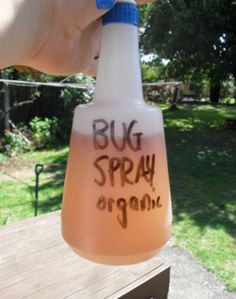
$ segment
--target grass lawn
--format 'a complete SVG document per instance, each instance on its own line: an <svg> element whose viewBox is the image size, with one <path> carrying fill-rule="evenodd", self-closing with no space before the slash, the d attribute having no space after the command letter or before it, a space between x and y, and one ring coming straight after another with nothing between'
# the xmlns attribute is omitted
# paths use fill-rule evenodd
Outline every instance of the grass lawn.
<svg viewBox="0 0 236 299"><path fill-rule="evenodd" d="M164 114L166 126L166 135L174 217L173 231L177 239L178 244L191 250L202 262L205 266L223 280L230 290L236 290L236 200L236 132L222 128L225 118L236 118L236 107L201 105L202 106L181 105L178 111L171 111L164 108Z"/></svg>
<svg viewBox="0 0 236 299"><path fill-rule="evenodd" d="M36 163L45 163L45 168L39 179L40 184L39 195L39 201L38 214L40 214L60 209L63 191L64 177L68 150L68 146L63 148L31 152L14 159L10 159L2 161L2 168L0 165L0 225L12 223L25 218L34 216L35 196L35 177L34 168Z"/></svg>
<svg viewBox="0 0 236 299"><path fill-rule="evenodd" d="M173 231L176 237L178 245L185 247L192 251L206 267L220 277L231 291L236 291L236 198L236 134L234 130L225 129L223 125L226 118L236 118L236 106L227 106L195 105L180 105L177 111L169 111L166 106L162 104L166 127L166 136L170 174L174 219ZM0 224L10 223L34 215L34 164L40 162L57 165L46 166L44 173L40 175L39 214L58 209L62 198L64 174L68 148L64 147L59 149L31 152L9 161L0 156ZM2 174L7 173L15 177L13 178ZM18 174L15 168L19 170Z"/></svg>

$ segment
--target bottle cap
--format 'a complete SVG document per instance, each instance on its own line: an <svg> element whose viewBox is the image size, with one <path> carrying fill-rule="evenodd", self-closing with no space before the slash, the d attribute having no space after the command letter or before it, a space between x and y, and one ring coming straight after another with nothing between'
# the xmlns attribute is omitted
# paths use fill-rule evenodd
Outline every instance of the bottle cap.
<svg viewBox="0 0 236 299"><path fill-rule="evenodd" d="M136 4L123 2L119 2L110 10L103 16L103 23L104 25L112 23L122 23L131 24L137 26L139 25L139 12Z"/></svg>

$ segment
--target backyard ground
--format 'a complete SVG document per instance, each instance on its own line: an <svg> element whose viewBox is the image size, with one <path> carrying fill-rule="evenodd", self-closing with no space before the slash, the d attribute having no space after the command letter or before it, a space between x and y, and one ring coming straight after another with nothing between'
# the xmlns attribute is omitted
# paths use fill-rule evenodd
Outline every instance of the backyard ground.
<svg viewBox="0 0 236 299"><path fill-rule="evenodd" d="M225 119L236 119L236 106L216 105L200 105L187 104L179 106L178 110L170 111L166 105L162 105L165 120L168 157L174 217L173 232L176 238L177 245L187 248L197 256L206 268L215 273L227 286L229 290L236 291L236 166L236 131L225 126ZM63 186L68 147L61 147L48 150L36 151L25 154L16 158L7 159L2 155L0 159L0 225L6 225L34 215L35 179L34 168L36 163L45 163L45 168L40 177L39 204L38 214L40 214L55 210L60 208L63 191Z"/></svg>

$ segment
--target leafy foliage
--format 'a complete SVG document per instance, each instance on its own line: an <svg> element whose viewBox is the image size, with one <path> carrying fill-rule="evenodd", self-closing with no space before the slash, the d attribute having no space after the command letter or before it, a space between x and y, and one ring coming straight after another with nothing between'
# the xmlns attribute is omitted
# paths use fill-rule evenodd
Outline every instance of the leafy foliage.
<svg viewBox="0 0 236 299"><path fill-rule="evenodd" d="M152 12L153 4L146 4L144 5L140 5L139 7L140 21L140 25L143 26L145 25L149 17L151 10Z"/></svg>
<svg viewBox="0 0 236 299"><path fill-rule="evenodd" d="M58 102L60 109L59 121L59 125L63 130L62 134L59 133L59 139L63 142L68 143L69 137L71 132L72 120L75 107L80 104L84 104L90 102L92 98L93 92L93 88L84 89L80 89L66 88L61 90L60 96ZM92 86L94 83L94 79L83 75L79 75L70 79L69 83L81 83Z"/></svg>
<svg viewBox="0 0 236 299"><path fill-rule="evenodd" d="M5 152L7 155L11 157L16 155L20 153L20 154L25 152L31 149L31 145L25 140L23 135L17 130L9 131L11 130L5 130L4 133L2 140L1 138L0 146L1 150Z"/></svg>
<svg viewBox="0 0 236 299"><path fill-rule="evenodd" d="M146 52L153 52L159 55L160 58L168 59L169 76L177 78L181 80L192 78L193 80L200 81L206 77L211 80L211 83L218 83L228 78L229 74L233 74L236 80L236 28L234 24L236 17L236 3L232 0L206 0L202 1L194 0L172 0L168 1L164 0L159 0L152 7L147 23L146 30L143 36L143 46Z"/></svg>
<svg viewBox="0 0 236 299"><path fill-rule="evenodd" d="M162 80L167 79L166 72L166 68L162 61L158 58L154 59L150 62L146 63L142 63L141 68L142 66L142 74L143 82L156 82Z"/></svg>
<svg viewBox="0 0 236 299"><path fill-rule="evenodd" d="M52 144L52 142L56 140L56 134L58 127L58 119L55 117L51 118L53 119L45 118L44 119L37 117L36 117L30 121L30 127L32 131L32 135L33 141L36 147L39 148L43 147L46 145Z"/></svg>

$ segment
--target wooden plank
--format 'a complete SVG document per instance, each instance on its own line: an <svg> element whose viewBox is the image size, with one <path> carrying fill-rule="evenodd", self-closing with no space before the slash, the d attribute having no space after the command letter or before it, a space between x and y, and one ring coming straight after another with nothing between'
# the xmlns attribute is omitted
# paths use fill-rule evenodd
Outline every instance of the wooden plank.
<svg viewBox="0 0 236 299"><path fill-rule="evenodd" d="M168 267L159 262L156 257L146 262L129 266L106 266L93 263L81 258L74 254L62 239L60 229L60 212L50 214L25 221L2 229L0 237L0 243L5 250L0 249L0 257L2 257L2 264L0 264L0 298L5 299L22 298L39 299L43 298L48 299L68 298L73 299L77 298L82 299L94 298L98 299L108 298L106 299L123 298L124 294L133 292L135 287L144 290L151 290L156 291L156 285L159 289L157 294L164 293L168 287ZM132 295L126 299L138 299L139 291L136 295Z"/></svg>
<svg viewBox="0 0 236 299"><path fill-rule="evenodd" d="M27 219L28 220L21 221L15 224L11 224L0 228L0 241L2 237L3 239L4 237L4 241L10 240L10 242L14 236L18 233L20 233L31 230L35 231L36 227L40 228L50 224L51 225L56 225L60 223L60 211L55 211L57 212L54 212Z"/></svg>
<svg viewBox="0 0 236 299"><path fill-rule="evenodd" d="M13 283L15 279L19 279L23 275L30 275L30 271L35 271L35 268L39 266L44 268L48 266L48 263L53 264L53 261L60 262L62 255L65 261L70 256L74 257L73 251L69 256L67 246L59 246L56 248L51 248L45 252L40 252L34 255L30 255L27 259L25 258L13 263L5 265L1 267L0 280L1 281L0 285L0 289L9 285Z"/></svg>
<svg viewBox="0 0 236 299"><path fill-rule="evenodd" d="M126 299L151 298L155 298L154 295L158 293L161 296L157 298L160 299L167 298L163 294L167 295L168 291L169 283L169 267L162 264L160 264L153 269L153 265L151 268L147 267L146 268L144 263L142 266L142 272L141 269L132 275L132 270L131 272L125 267L113 275L109 277L105 280L98 281L94 281L94 283L88 287L78 291L66 297L70 299L75 299L79 298L84 299L89 298L104 299L104 298L108 299L127 298L123 295L130 293L129 297ZM156 283L159 274L163 274L163 279L161 279L162 287L158 286ZM135 296L133 296L132 291L139 286L142 291L135 292ZM131 266L135 269L137 265ZM153 264L156 263L152 260Z"/></svg>
<svg viewBox="0 0 236 299"><path fill-rule="evenodd" d="M139 278L126 287L123 288L118 291L107 297L102 297L105 299L118 299L116 298L125 299L142 299L146 298L151 299L149 298L156 299L166 299L168 296L169 287L170 279L170 267L165 265L161 265L161 266L153 270L149 273L144 276Z"/></svg>
<svg viewBox="0 0 236 299"><path fill-rule="evenodd" d="M78 271L76 272L83 276L83 273L89 265L83 264L77 265L73 263L74 257L68 258L61 257L60 261L56 260L47 264L46 266L38 265L30 271L26 273L22 273L14 282L7 287L0 290L0 298L5 299L20 298L29 296L31 298L30 294L37 293L41 290L47 289L50 285L54 285L56 288L56 284L59 280L61 284L65 278L65 280L69 277L71 277L71 272ZM51 294L46 291L46 293Z"/></svg>
<svg viewBox="0 0 236 299"><path fill-rule="evenodd" d="M62 277L58 277L58 280L53 283L49 284L46 288L42 288L33 293L25 295L25 298L36 299L43 298L47 299L60 298L65 298L72 293L79 290L80 291L89 288L96 281L101 283L107 279L112 277L117 270L111 269L108 271L104 268L97 266L99 265L93 266L95 265L86 261L87 267L82 267L79 271L77 267L71 268L72 272L67 275L63 275ZM83 298L80 295L79 298Z"/></svg>
<svg viewBox="0 0 236 299"><path fill-rule="evenodd" d="M49 283L48 287L38 290L33 294L28 294L24 297L32 299L43 298L51 299L52 298L66 298L72 296L72 298L104 298L101 296L116 291L119 283L119 286L124 286L141 276L145 276L153 267L153 265L160 264L157 260L149 264L145 264L147 263L131 266L125 266L121 267L117 266L107 266L86 262L87 267L79 272L77 267L71 267L70 275L58 277L59 280L54 282ZM102 290L103 294L98 297L98 291L101 291ZM78 267L81 262L82 261L78 261ZM104 294L104 288L106 290ZM76 264L74 260L74 265Z"/></svg>
<svg viewBox="0 0 236 299"><path fill-rule="evenodd" d="M60 245L61 243L60 241L52 239L52 241L47 241L47 238L41 240L43 241L38 240L34 240L32 237L31 239L28 243L27 241L24 246L21 246L17 245L17 238L16 241L16 245L8 251L8 249L7 248L5 253L0 255L0 266L4 266L8 264L12 264L13 261L16 262L23 259L28 257L28 256L36 254L39 250L45 250L43 251L50 249L50 248L54 248ZM45 246L41 248L43 249L40 249L40 244ZM53 238L53 236L48 235L48 238ZM15 252L13 251L14 249L15 247Z"/></svg>
<svg viewBox="0 0 236 299"><path fill-rule="evenodd" d="M12 263L12 258L16 262L20 259L38 252L41 247L43 251L50 248L55 247L60 244L62 244L62 240L60 232L60 224L59 213L52 213L51 218L48 215L35 218L22 222L22 225L18 224L8 227L0 229L0 265L8 263Z"/></svg>

